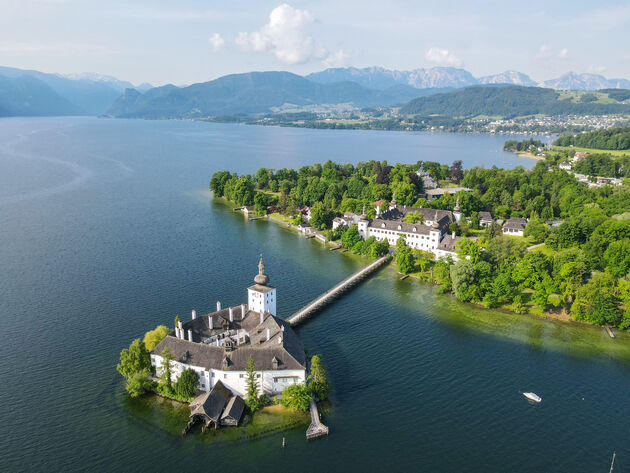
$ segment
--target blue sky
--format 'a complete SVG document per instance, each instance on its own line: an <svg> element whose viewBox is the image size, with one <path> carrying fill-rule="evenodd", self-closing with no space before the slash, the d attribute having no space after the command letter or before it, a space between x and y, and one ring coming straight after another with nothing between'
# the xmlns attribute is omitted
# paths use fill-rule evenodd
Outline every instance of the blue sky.
<svg viewBox="0 0 630 473"><path fill-rule="evenodd" d="M546 80L568 71L600 73L608 77L630 78L630 1L474 1L464 0L435 2L392 0L385 2L329 0L305 1L220 1L180 0L175 1L61 0L0 0L0 65L63 73L94 72L111 75L137 83L143 82L183 84L210 80L225 74L259 70L285 70L302 74L333 66L379 66L401 69L447 65L462 67L478 76L514 70L526 73L536 80Z"/></svg>

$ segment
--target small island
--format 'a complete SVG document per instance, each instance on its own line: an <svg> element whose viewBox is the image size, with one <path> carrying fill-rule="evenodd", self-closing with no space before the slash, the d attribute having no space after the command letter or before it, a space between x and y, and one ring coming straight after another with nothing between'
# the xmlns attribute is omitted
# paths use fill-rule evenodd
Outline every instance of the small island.
<svg viewBox="0 0 630 473"><path fill-rule="evenodd" d="M320 356L314 355L308 363L302 342L288 323L276 315L276 288L271 286L261 257L254 283L247 289L248 301L237 306L224 308L217 302L216 312L198 316L193 309L190 321L184 322L177 315L173 331L162 325L146 334L144 340L134 340L129 348L123 350L117 369L126 379L126 389L133 398L150 391L173 400L190 403L190 420L182 433L187 434L196 424L202 424L204 429L239 425L246 412L253 413L272 404L281 404L289 409L304 411L316 409L313 400L321 401L326 399L330 390Z"/></svg>

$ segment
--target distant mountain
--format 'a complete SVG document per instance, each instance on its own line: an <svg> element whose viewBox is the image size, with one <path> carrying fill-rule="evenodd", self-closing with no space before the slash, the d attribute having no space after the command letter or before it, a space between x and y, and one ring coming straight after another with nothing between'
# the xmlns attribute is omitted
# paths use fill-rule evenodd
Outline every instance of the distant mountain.
<svg viewBox="0 0 630 473"><path fill-rule="evenodd" d="M105 115L115 117L172 118L187 118L226 115L269 113L272 109L288 105L302 106L317 105L352 104L358 107L384 106L405 103L412 98L437 92L429 89L422 91L412 87L398 84L383 90L368 89L355 82L346 81L323 84L310 81L301 76L287 72L278 72L274 71L227 75L209 82L201 83L179 88L172 85L150 89L143 94L134 89L128 89L112 106Z"/></svg>
<svg viewBox="0 0 630 473"><path fill-rule="evenodd" d="M507 118L537 114L554 115L577 114L595 114L630 113L630 105L618 103L613 104L607 103L574 101L570 98L560 99L560 93L555 90L537 87L529 87L505 85L486 85L472 87L415 99L411 101L400 109L400 113L410 115L431 116L436 115L458 118L468 118L480 116L495 116Z"/></svg>
<svg viewBox="0 0 630 473"><path fill-rule="evenodd" d="M438 67L408 71L391 70L376 66L364 68L349 67L345 68L333 68L307 75L306 78L321 83L329 83L343 81L353 81L369 88L384 89L395 84L404 84L419 88L431 87L454 88L460 88L483 84L506 84L526 86L534 86L557 89L586 90L597 90L605 88L630 88L630 81L623 79L607 79L601 75L568 73L558 78L538 83L527 75L516 71L508 71L498 74L475 78L467 70L450 67Z"/></svg>
<svg viewBox="0 0 630 473"><path fill-rule="evenodd" d="M75 106L76 114L85 115L97 115L105 112L120 95L124 89L132 84L111 77L94 74L82 74L63 76L56 74L50 74L32 70L24 70L0 66L0 76L11 78L31 77L43 82L57 94Z"/></svg>
<svg viewBox="0 0 630 473"><path fill-rule="evenodd" d="M556 79L545 81L541 84L545 87L562 90L595 90L611 88L615 88L630 89L630 81L625 79L606 79L604 76L596 74L577 74L573 72L569 72Z"/></svg>
<svg viewBox="0 0 630 473"><path fill-rule="evenodd" d="M515 71L505 71L505 72L498 74L486 76L479 78L478 81L479 84L506 84L526 86L537 86L537 83L531 79L528 75Z"/></svg>
<svg viewBox="0 0 630 473"><path fill-rule="evenodd" d="M385 89L397 84L402 84L418 88L458 88L477 84L476 80L469 72L462 69L450 67L437 67L425 69L418 69L407 71L390 70L375 66L366 68L333 68L307 75L306 78L312 81L324 84L328 84L336 82L349 81L355 82L367 88L378 89Z"/></svg>
<svg viewBox="0 0 630 473"><path fill-rule="evenodd" d="M54 90L41 80L29 76L19 77L10 77L0 76L0 116L49 116L76 115L82 112L78 107L58 94Z"/></svg>
<svg viewBox="0 0 630 473"><path fill-rule="evenodd" d="M134 88L140 92L145 92L150 89L154 88L154 86L149 83L144 82Z"/></svg>

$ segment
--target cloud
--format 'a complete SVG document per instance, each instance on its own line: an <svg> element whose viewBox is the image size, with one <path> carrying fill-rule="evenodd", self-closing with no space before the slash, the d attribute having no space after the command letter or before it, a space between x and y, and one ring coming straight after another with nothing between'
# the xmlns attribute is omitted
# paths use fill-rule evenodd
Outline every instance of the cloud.
<svg viewBox="0 0 630 473"><path fill-rule="evenodd" d="M462 64L461 60L450 51L436 47L432 47L425 53L425 59L429 61L437 64L453 66L459 66Z"/></svg>
<svg viewBox="0 0 630 473"><path fill-rule="evenodd" d="M340 49L335 53L329 55L322 61L322 65L326 68L345 67L348 63L349 59L349 55L344 51Z"/></svg>
<svg viewBox="0 0 630 473"><path fill-rule="evenodd" d="M234 42L244 50L260 53L273 53L277 59L288 64L299 64L315 59L324 59L327 55L327 50L305 32L307 27L314 23L315 19L307 10L296 9L286 3L280 5L272 10L269 16L269 22L256 31L250 33L244 32L239 33Z"/></svg>
<svg viewBox="0 0 630 473"><path fill-rule="evenodd" d="M543 59L567 59L569 54L569 50L567 48L563 48L558 51L554 50L551 46L544 44L540 46L539 51L536 58Z"/></svg>
<svg viewBox="0 0 630 473"><path fill-rule="evenodd" d="M209 42L214 52L217 52L223 49L225 45L225 41L222 36L218 33L215 32L209 39Z"/></svg>

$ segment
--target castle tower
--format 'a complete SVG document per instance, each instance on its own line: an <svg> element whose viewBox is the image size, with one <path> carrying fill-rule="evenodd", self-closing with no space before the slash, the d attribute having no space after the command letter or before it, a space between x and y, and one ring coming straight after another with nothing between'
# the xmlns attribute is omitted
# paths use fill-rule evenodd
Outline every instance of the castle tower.
<svg viewBox="0 0 630 473"><path fill-rule="evenodd" d="M454 208L453 214L457 223L459 223L461 219L462 214L461 213L459 203L459 198L457 198L456 204Z"/></svg>
<svg viewBox="0 0 630 473"><path fill-rule="evenodd" d="M258 265L259 271L254 280L254 285L248 288L248 309L254 311L261 313L268 312L275 316L276 314L276 288L269 285L269 277L265 274L265 270L262 255Z"/></svg>

